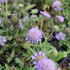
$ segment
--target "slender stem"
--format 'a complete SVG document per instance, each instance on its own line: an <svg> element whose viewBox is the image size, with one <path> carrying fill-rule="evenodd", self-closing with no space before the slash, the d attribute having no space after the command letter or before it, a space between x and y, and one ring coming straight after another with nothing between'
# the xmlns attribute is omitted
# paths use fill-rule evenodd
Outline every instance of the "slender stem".
<svg viewBox="0 0 70 70"><path fill-rule="evenodd" d="M42 30L43 24L43 20L42 18L41 26L41 30Z"/></svg>
<svg viewBox="0 0 70 70"><path fill-rule="evenodd" d="M43 32L43 35L45 39L46 43L47 42L47 38L48 39Z"/></svg>
<svg viewBox="0 0 70 70"><path fill-rule="evenodd" d="M43 23L43 18L41 21L41 29L42 31ZM41 40L39 44L41 45Z"/></svg>
<svg viewBox="0 0 70 70"><path fill-rule="evenodd" d="M6 20L8 16L8 0L6 0Z"/></svg>

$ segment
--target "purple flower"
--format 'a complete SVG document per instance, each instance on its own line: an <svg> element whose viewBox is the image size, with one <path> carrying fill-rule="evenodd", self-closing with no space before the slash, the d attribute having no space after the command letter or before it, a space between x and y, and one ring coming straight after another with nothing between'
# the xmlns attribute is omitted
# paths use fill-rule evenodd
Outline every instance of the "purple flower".
<svg viewBox="0 0 70 70"><path fill-rule="evenodd" d="M49 18L51 18L51 15L48 13L44 11L40 11L41 14Z"/></svg>
<svg viewBox="0 0 70 70"><path fill-rule="evenodd" d="M36 68L36 70L56 70L56 66L54 62L50 59L48 59L45 53L41 51L39 52L34 54L34 56L31 56L33 60L36 60L32 63L35 64Z"/></svg>
<svg viewBox="0 0 70 70"><path fill-rule="evenodd" d="M6 41L7 43L7 40L5 36L0 36L0 45L3 46Z"/></svg>
<svg viewBox="0 0 70 70"><path fill-rule="evenodd" d="M9 0L0 0L0 3L5 3ZM13 1L16 2L16 0Z"/></svg>
<svg viewBox="0 0 70 70"><path fill-rule="evenodd" d="M60 22L64 22L64 17L59 15L56 16L56 17Z"/></svg>
<svg viewBox="0 0 70 70"><path fill-rule="evenodd" d="M60 7L55 7L54 10L57 11L61 11L63 9Z"/></svg>
<svg viewBox="0 0 70 70"><path fill-rule="evenodd" d="M55 11L61 11L62 10L61 5L62 7L62 3L58 0L57 0L53 2L53 6Z"/></svg>
<svg viewBox="0 0 70 70"><path fill-rule="evenodd" d="M6 4L6 0L0 0L0 3L4 3L5 2Z"/></svg>
<svg viewBox="0 0 70 70"><path fill-rule="evenodd" d="M42 35L42 31L37 28L39 27L33 27L35 28L31 28L27 33L27 35L26 40L30 43L37 43L41 41Z"/></svg>
<svg viewBox="0 0 70 70"><path fill-rule="evenodd" d="M55 63L50 59L46 58L45 58L41 60L36 63L36 70L57 70Z"/></svg>
<svg viewBox="0 0 70 70"><path fill-rule="evenodd" d="M36 53L32 56L30 57L34 60L38 60L37 61L42 59L47 56L46 55L44 52L40 51L37 53Z"/></svg>
<svg viewBox="0 0 70 70"><path fill-rule="evenodd" d="M65 40L65 34L64 34L60 32L56 34L55 37L56 39L61 40Z"/></svg>
<svg viewBox="0 0 70 70"><path fill-rule="evenodd" d="M62 3L58 0L57 0L53 2L53 7L63 6L62 5Z"/></svg>

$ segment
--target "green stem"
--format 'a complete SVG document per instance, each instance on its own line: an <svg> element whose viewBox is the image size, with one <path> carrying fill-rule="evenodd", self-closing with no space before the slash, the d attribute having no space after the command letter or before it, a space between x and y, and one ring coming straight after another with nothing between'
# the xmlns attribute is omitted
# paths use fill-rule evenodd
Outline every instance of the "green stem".
<svg viewBox="0 0 70 70"><path fill-rule="evenodd" d="M42 31L43 23L43 18L41 21L41 28L40 28ZM39 44L41 45L41 40Z"/></svg>
<svg viewBox="0 0 70 70"><path fill-rule="evenodd" d="M1 11L0 16L0 18L3 13L2 7L3 9L3 3L0 3L1 8L0 13Z"/></svg>
<svg viewBox="0 0 70 70"><path fill-rule="evenodd" d="M45 39L46 43L47 42L47 38L48 39L43 32L43 35Z"/></svg>
<svg viewBox="0 0 70 70"><path fill-rule="evenodd" d="M7 21L8 13L8 0L6 0L6 19Z"/></svg>
<svg viewBox="0 0 70 70"><path fill-rule="evenodd" d="M42 31L43 24L43 20L42 18L41 25L41 29Z"/></svg>

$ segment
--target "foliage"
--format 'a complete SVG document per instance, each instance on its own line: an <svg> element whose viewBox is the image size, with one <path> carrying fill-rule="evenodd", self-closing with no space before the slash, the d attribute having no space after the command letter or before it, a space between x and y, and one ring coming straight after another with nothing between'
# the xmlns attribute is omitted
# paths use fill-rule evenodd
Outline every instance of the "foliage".
<svg viewBox="0 0 70 70"><path fill-rule="evenodd" d="M31 63L33 62L31 58L31 57L35 52L39 52L40 51L45 52L47 57L55 61L58 65L59 66L63 66L61 65L62 61L60 60L66 59L70 53L70 16L69 18L70 14L70 9L69 4L70 0L61 0L62 4L62 6L63 10L61 11L57 11L57 12L53 10L55 8L50 8L52 4L52 2L55 0L35 0L27 1L27 2L23 0L19 1L16 1L11 4L9 3L0 3L0 13L1 11L0 16L0 36L5 36L7 40L7 42L2 46L0 43L0 70L35 70L35 66ZM25 39L27 35L28 30L36 26L43 32L43 37L41 41L42 42L40 42L36 44L32 43L28 43ZM55 38L56 33L58 33L61 32L65 34L65 40L59 40ZM58 14L63 16L64 18L64 22L59 22L59 20L57 20L55 16L58 15ZM44 16L39 12L42 10L51 15L51 18L48 19L48 17ZM41 1L39 2L43 3L41 10L38 7L36 7L36 1ZM1 44L1 40L0 38L0 42Z"/></svg>

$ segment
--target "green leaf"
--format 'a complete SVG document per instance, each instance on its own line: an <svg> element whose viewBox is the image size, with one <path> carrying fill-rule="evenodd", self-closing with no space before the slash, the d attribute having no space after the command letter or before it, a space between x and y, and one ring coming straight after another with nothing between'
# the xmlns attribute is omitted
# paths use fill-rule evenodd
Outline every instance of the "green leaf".
<svg viewBox="0 0 70 70"><path fill-rule="evenodd" d="M20 7L23 7L23 4L19 4Z"/></svg>
<svg viewBox="0 0 70 70"><path fill-rule="evenodd" d="M38 9L32 9L31 13L36 14L34 13L38 13Z"/></svg>
<svg viewBox="0 0 70 70"><path fill-rule="evenodd" d="M70 28L70 21L67 23Z"/></svg>
<svg viewBox="0 0 70 70"><path fill-rule="evenodd" d="M58 61L66 57L67 57L67 52L62 52L60 51L57 56L54 56L54 60L57 61Z"/></svg>
<svg viewBox="0 0 70 70"><path fill-rule="evenodd" d="M5 64L5 70L10 70L10 66L9 68L8 64Z"/></svg>
<svg viewBox="0 0 70 70"><path fill-rule="evenodd" d="M26 7L26 10L28 10L34 7L36 5L34 4L32 5L30 5Z"/></svg>
<svg viewBox="0 0 70 70"><path fill-rule="evenodd" d="M2 70L2 66L0 64L0 70Z"/></svg>
<svg viewBox="0 0 70 70"><path fill-rule="evenodd" d="M16 63L19 64L20 67L23 67L24 65L23 61L22 61L18 58L16 58Z"/></svg>
<svg viewBox="0 0 70 70"><path fill-rule="evenodd" d="M15 50L13 49L11 53L10 57L8 57L7 61L8 59L8 63L9 61L10 63L13 58L15 54Z"/></svg>

